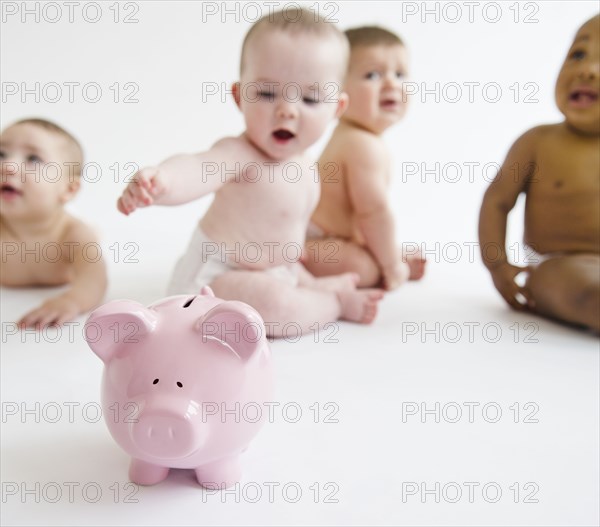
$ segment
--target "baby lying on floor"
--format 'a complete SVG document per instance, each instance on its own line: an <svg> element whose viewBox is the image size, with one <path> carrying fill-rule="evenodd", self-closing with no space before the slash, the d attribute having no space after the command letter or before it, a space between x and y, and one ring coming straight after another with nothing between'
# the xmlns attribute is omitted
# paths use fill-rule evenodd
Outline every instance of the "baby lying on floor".
<svg viewBox="0 0 600 527"><path fill-rule="evenodd" d="M80 174L83 157L81 147L72 136L56 124L40 119L26 119L13 124L0 133L1 187L0 238L2 262L0 280L2 286L17 287L70 285L65 292L44 302L41 306L23 316L18 326L42 328L52 324L62 324L95 307L101 302L107 287L106 270L95 235L89 227L66 212L63 206L75 196L80 186ZM89 250L90 244L99 248L96 252Z"/></svg>

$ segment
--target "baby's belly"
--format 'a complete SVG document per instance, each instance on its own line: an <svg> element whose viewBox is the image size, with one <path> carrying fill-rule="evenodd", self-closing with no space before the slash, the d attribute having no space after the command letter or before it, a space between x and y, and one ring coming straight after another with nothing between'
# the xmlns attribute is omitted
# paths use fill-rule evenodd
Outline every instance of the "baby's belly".
<svg viewBox="0 0 600 527"><path fill-rule="evenodd" d="M525 215L525 227L524 242L540 254L581 252L592 253L600 253L600 214L597 203L580 204L576 207L572 207L563 201L546 199L542 202L527 204Z"/></svg>
<svg viewBox="0 0 600 527"><path fill-rule="evenodd" d="M254 226L251 230L242 225L217 225L204 218L200 223L200 227L208 238L212 240L216 245L213 250L218 250L223 260L240 267L256 270L261 270L281 266L291 266L298 262L301 257L305 239L305 228L304 224L291 227L273 226L269 228L258 228Z"/></svg>

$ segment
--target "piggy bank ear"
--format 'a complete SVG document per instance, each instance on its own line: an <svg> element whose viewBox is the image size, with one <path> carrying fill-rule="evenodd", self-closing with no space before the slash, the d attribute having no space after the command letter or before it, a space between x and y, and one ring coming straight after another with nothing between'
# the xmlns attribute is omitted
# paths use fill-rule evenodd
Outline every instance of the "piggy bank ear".
<svg viewBox="0 0 600 527"><path fill-rule="evenodd" d="M200 292L201 295L212 297L215 297L215 295L212 289L208 286L203 286Z"/></svg>
<svg viewBox="0 0 600 527"><path fill-rule="evenodd" d="M87 320L84 329L84 337L90 347L99 357L105 363L109 362L119 345L138 342L139 338L153 331L157 322L156 314L139 303L127 300L117 300L108 303L93 311Z"/></svg>
<svg viewBox="0 0 600 527"><path fill-rule="evenodd" d="M248 360L260 349L265 332L264 323L259 314L251 307L244 303L236 301L226 301L211 309L196 322L195 329L205 338L214 338L228 345L237 356L244 361Z"/></svg>

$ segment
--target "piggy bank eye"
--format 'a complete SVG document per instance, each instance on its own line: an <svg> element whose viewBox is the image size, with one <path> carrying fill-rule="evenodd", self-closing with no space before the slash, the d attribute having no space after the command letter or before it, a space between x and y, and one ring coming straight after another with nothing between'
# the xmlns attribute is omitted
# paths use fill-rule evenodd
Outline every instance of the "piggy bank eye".
<svg viewBox="0 0 600 527"><path fill-rule="evenodd" d="M159 381L159 379L157 378L155 379L154 379L153 383L154 385L158 383Z"/></svg>
<svg viewBox="0 0 600 527"><path fill-rule="evenodd" d="M182 388L183 386L183 384L182 383L178 381L177 383L176 383L178 387Z"/></svg>

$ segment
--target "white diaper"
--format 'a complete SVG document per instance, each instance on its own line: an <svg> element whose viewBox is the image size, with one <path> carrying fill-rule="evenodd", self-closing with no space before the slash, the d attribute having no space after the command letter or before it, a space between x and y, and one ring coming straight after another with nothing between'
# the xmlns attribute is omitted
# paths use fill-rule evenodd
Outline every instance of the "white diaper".
<svg viewBox="0 0 600 527"><path fill-rule="evenodd" d="M524 245L524 252L523 259L516 264L519 265L523 265L527 266L536 267L542 263L559 255L555 253L540 254L533 248L527 245Z"/></svg>
<svg viewBox="0 0 600 527"><path fill-rule="evenodd" d="M212 240L198 227L194 232L185 254L179 260L176 265L168 287L168 295L185 294L194 294L199 293L203 286L209 285L219 276L229 271L242 270L254 272L264 272L293 286L297 286L298 278L294 267L282 265L258 271L246 269L233 262L227 260L225 254L220 250L221 244Z"/></svg>

